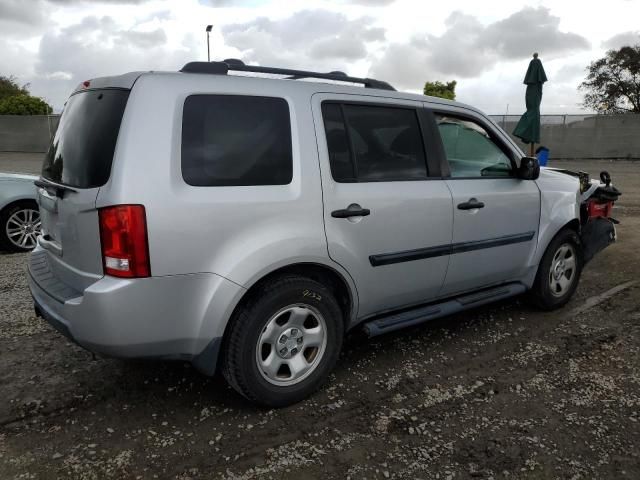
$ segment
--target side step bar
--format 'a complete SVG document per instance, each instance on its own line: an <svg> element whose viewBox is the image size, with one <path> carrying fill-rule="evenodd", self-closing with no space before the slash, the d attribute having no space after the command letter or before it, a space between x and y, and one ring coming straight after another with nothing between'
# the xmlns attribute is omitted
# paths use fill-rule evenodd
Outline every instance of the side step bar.
<svg viewBox="0 0 640 480"><path fill-rule="evenodd" d="M364 323L363 327L366 334L371 337L387 333L426 322L472 308L524 293L527 287L520 283L511 283L454 298L442 302L416 308L406 311L374 319Z"/></svg>

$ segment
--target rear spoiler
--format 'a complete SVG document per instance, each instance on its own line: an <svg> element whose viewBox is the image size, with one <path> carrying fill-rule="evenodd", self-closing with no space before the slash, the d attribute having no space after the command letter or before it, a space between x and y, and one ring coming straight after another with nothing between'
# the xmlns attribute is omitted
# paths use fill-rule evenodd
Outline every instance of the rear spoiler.
<svg viewBox="0 0 640 480"><path fill-rule="evenodd" d="M74 94L89 89L97 89L112 88L130 90L138 78L146 72L139 71L137 72L131 72L120 75L114 76L97 77L97 78L86 80L77 85L72 94Z"/></svg>

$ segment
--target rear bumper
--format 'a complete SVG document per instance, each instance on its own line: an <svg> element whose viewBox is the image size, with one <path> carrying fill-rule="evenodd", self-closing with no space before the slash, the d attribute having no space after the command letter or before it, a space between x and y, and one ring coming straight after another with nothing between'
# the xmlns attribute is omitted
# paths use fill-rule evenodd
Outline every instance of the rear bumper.
<svg viewBox="0 0 640 480"><path fill-rule="evenodd" d="M42 275L42 256L36 248L29 266L29 282L37 313L66 337L90 351L109 356L123 358L151 358L188 360L206 374L214 374L218 350L225 326L233 308L244 291L241 287L217 275L211 274L181 275L140 279L122 279L106 276L100 279L81 292L70 290L64 296L60 295L61 288L51 275Z"/></svg>

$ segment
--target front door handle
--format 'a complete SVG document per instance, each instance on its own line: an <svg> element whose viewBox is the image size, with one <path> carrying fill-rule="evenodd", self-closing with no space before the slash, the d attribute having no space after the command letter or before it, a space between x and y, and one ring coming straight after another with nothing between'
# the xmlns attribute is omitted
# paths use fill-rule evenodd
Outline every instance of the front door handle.
<svg viewBox="0 0 640 480"><path fill-rule="evenodd" d="M331 216L335 218L345 218L361 216L367 216L371 213L369 209L363 208L357 204L351 204L348 208L344 209L336 210L331 212Z"/></svg>
<svg viewBox="0 0 640 480"><path fill-rule="evenodd" d="M484 203L479 201L475 198L470 198L469 201L461 203L457 205L457 208L461 210L470 210L484 208L485 204Z"/></svg>

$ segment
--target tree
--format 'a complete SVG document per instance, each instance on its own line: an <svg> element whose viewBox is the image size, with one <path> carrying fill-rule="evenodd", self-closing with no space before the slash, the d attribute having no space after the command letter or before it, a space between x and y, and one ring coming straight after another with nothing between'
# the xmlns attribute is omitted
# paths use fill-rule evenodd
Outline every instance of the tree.
<svg viewBox="0 0 640 480"><path fill-rule="evenodd" d="M612 114L617 113L640 113L640 45L634 46L625 46L617 50L609 50L604 57L591 63L587 69L588 73L586 78L579 88L585 92L583 105L600 113Z"/></svg>
<svg viewBox="0 0 640 480"><path fill-rule="evenodd" d="M16 78L12 76L8 77L0 76L0 101L10 96L28 94L27 85L20 87L16 82Z"/></svg>
<svg viewBox="0 0 640 480"><path fill-rule="evenodd" d="M29 84L21 86L16 82L16 78L12 76L6 77L0 75L0 115L43 115L52 113L52 107L40 98L31 96L28 90Z"/></svg>
<svg viewBox="0 0 640 480"><path fill-rule="evenodd" d="M27 94L8 96L0 101L0 115L47 115L52 113L52 107L43 100L37 97L34 97Z"/></svg>
<svg viewBox="0 0 640 480"><path fill-rule="evenodd" d="M423 91L425 95L436 97L443 98L450 100L455 100L456 95L455 92L455 88L458 82L454 80L450 82L443 83L439 81L431 82L426 82Z"/></svg>

